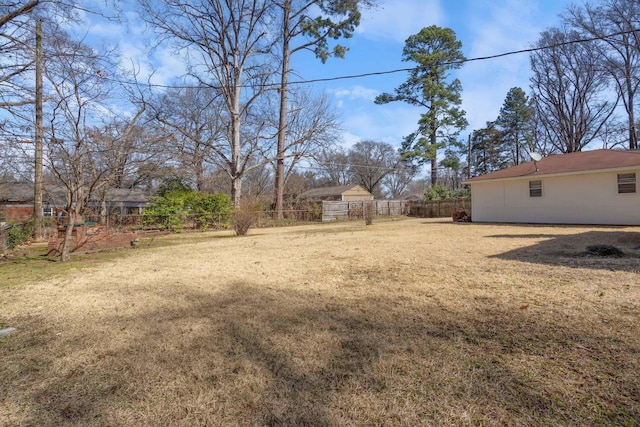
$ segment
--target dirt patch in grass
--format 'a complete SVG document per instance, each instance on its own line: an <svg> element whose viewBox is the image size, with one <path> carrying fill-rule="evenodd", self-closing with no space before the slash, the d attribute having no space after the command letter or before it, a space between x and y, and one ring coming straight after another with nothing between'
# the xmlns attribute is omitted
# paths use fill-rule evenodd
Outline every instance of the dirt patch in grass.
<svg viewBox="0 0 640 427"><path fill-rule="evenodd" d="M208 234L210 238L196 241L178 237L168 246L129 251L122 257L72 269L48 280L24 278L22 285L0 288L0 324L19 330L0 340L0 425L154 426L158 425L640 425L640 299L638 259L631 257L609 260L574 259L570 254L591 244L592 233L618 233L613 245L636 247L635 228L531 227L468 224L410 219L404 221L318 225L253 231L245 238L223 238L228 232Z"/></svg>

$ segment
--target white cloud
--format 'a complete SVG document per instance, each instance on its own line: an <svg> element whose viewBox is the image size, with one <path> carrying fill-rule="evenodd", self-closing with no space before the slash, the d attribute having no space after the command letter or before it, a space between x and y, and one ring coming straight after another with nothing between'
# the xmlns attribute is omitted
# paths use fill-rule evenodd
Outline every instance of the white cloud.
<svg viewBox="0 0 640 427"><path fill-rule="evenodd" d="M163 86L169 85L173 79L184 75L186 71L185 64L183 60L175 55L173 50L169 47L163 46L157 47L153 52L153 56L149 57L149 49L141 39L134 39L132 42L121 40L119 46L121 57L120 65L123 69L137 72L137 78L139 82L146 83L149 78L151 84Z"/></svg>
<svg viewBox="0 0 640 427"><path fill-rule="evenodd" d="M564 6L563 1L555 4L556 9L543 8L540 3L521 0L506 0L500 3L484 0L476 0L467 12L466 32L463 48L468 58L484 57L529 48L537 39L541 31L558 22L556 15ZM507 92L513 87L520 87L529 93L529 79L531 74L528 54L523 53L504 57L466 63L458 74L463 86L463 105L470 125L467 131L484 127L487 121L496 120Z"/></svg>
<svg viewBox="0 0 640 427"><path fill-rule="evenodd" d="M369 140L386 142L397 148L401 145L402 139L414 131L419 118L419 110L410 106L400 103L376 106L368 103L355 105L344 115L343 126L347 130L343 135L343 145L348 147L362 140Z"/></svg>
<svg viewBox="0 0 640 427"><path fill-rule="evenodd" d="M333 90L333 94L338 98L346 98L350 100L358 99L362 99L366 100L373 101L380 92L376 89L367 88L359 85L357 85L350 88L342 88Z"/></svg>
<svg viewBox="0 0 640 427"><path fill-rule="evenodd" d="M443 25L445 16L440 0L386 0L377 7L363 12L361 22L356 32L367 38L374 40L388 39L393 41L404 42L409 36L418 32L426 25Z"/></svg>

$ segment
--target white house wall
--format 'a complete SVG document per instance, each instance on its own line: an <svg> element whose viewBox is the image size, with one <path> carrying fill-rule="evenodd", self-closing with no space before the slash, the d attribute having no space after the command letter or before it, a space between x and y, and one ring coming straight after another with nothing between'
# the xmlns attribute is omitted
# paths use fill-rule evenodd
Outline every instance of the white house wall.
<svg viewBox="0 0 640 427"><path fill-rule="evenodd" d="M472 214L474 222L560 223L581 224L640 225L640 170L631 170L612 173L600 173L547 177L543 176L523 179L477 182L472 184ZM636 172L636 193L618 194L617 174ZM542 197L529 197L529 183L533 180L542 180Z"/></svg>

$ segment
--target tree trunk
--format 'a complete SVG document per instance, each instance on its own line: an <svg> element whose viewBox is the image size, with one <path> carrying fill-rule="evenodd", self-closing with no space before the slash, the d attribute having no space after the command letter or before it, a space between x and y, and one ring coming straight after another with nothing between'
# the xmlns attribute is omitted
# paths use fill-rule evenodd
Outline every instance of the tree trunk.
<svg viewBox="0 0 640 427"><path fill-rule="evenodd" d="M107 210L107 204L105 199L105 195L101 198L100 207L100 225L106 225L107 223L107 218L109 213Z"/></svg>
<svg viewBox="0 0 640 427"><path fill-rule="evenodd" d="M637 138L635 126L634 104L633 93L631 87L631 82L629 81L627 82L628 106L628 112L629 134L629 149L633 150L638 148L637 142Z"/></svg>
<svg viewBox="0 0 640 427"><path fill-rule="evenodd" d="M438 175L437 166L437 129L435 126L431 126L430 135L430 144L433 148L432 153L433 157L431 159L431 185L434 186L437 182ZM433 100L432 103L433 106Z"/></svg>
<svg viewBox="0 0 640 427"><path fill-rule="evenodd" d="M71 247L73 244L73 231L74 225L76 218L76 214L73 209L69 209L67 217L67 224L62 247L61 254L61 261L66 262L70 260L70 255Z"/></svg>
<svg viewBox="0 0 640 427"><path fill-rule="evenodd" d="M285 138L286 137L287 113L287 100L288 78L290 51L289 53L289 16L291 9L291 1L285 1L283 5L283 46L282 50L283 56L282 60L281 83L279 90L280 98L279 120L277 150L275 178L275 185L276 217L279 221L283 219L284 178Z"/></svg>
<svg viewBox="0 0 640 427"><path fill-rule="evenodd" d="M235 209L240 209L241 197L242 177L237 177L237 176L232 178L231 192L231 196L234 204Z"/></svg>
<svg viewBox="0 0 640 427"><path fill-rule="evenodd" d="M204 191L205 184L204 175L204 168L202 158L201 160L200 156L198 152L198 156L196 159L195 169L196 181L196 190L200 192Z"/></svg>
<svg viewBox="0 0 640 427"><path fill-rule="evenodd" d="M240 170L240 164L242 151L240 127L241 123L240 112L240 87L238 84L233 90L233 97L231 101L231 121L232 151L231 156L230 175L232 180L231 187L231 196L234 204L234 208L237 209L240 207L242 174ZM235 78L240 78L237 74Z"/></svg>
<svg viewBox="0 0 640 427"><path fill-rule="evenodd" d="M42 224L43 220L42 199L43 201L42 190L43 152L43 86L42 71L43 63L42 59L43 55L42 48L42 22L36 22L36 72L35 125L34 186L34 227L33 236L35 241L42 241Z"/></svg>

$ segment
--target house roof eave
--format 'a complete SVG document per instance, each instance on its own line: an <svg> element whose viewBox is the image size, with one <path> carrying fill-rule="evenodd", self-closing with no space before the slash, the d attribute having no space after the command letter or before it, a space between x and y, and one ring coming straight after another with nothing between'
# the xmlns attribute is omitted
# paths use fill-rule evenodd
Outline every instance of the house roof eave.
<svg viewBox="0 0 640 427"><path fill-rule="evenodd" d="M546 178L581 175L587 175L605 173L620 172L636 170L640 170L640 166L627 166L615 168L598 169L579 171L575 171L559 173L536 173L518 176L501 178L477 179L466 180L461 183L464 185L471 185L480 183L497 182L509 181L526 180L537 178Z"/></svg>

